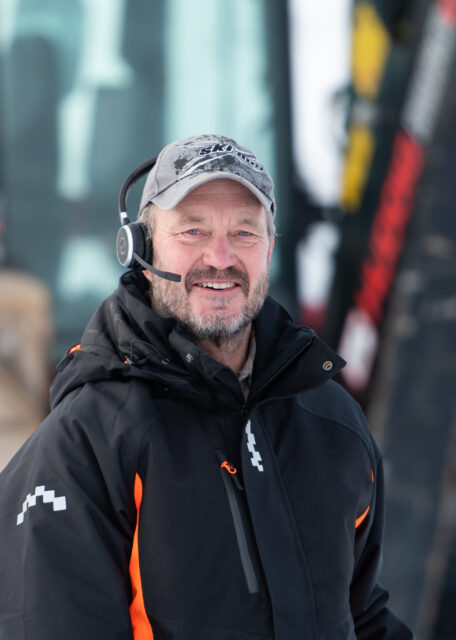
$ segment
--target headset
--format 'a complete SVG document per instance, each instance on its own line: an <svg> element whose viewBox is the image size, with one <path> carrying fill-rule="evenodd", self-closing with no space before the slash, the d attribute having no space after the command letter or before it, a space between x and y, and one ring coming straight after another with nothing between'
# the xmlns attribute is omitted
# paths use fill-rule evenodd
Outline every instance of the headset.
<svg viewBox="0 0 456 640"><path fill-rule="evenodd" d="M152 266L153 248L146 227L141 223L135 222L131 223L127 214L126 207L126 201L128 193L132 186L142 177L151 170L157 161L156 156L137 167L125 180L120 191L119 198L119 213L121 226L118 232L116 245L117 257L121 265L125 267L137 269L143 268L160 277L175 282L181 282L181 276L173 273L159 270Z"/></svg>

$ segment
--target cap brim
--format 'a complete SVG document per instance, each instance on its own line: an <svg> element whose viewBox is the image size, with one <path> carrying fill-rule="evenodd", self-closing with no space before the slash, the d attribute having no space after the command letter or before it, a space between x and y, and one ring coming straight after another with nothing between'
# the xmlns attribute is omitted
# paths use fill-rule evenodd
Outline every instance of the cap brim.
<svg viewBox="0 0 456 640"><path fill-rule="evenodd" d="M170 186L163 192L149 198L143 207L148 203L152 202L161 208L167 210L172 209L178 204L192 191L197 187L201 185L217 179L228 179L233 180L241 184L250 190L257 198L266 210L271 210L274 214L273 207L273 201L246 179L236 174L225 171L201 173L195 175L186 177Z"/></svg>

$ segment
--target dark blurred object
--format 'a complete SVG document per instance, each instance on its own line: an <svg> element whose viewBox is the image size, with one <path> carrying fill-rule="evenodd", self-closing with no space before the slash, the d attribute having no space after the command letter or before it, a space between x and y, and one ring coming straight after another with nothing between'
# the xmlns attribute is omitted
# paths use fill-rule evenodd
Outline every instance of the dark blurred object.
<svg viewBox="0 0 456 640"><path fill-rule="evenodd" d="M348 363L342 374L346 386L366 406L368 402L371 381L392 289L407 239L407 231L415 197L428 149L433 141L434 131L454 66L453 61L456 38L456 29L443 1L435 5L431 3L424 16L423 25L419 23L423 15L420 4L415 17L419 41L405 45L391 42L381 88L375 103L377 118L370 122L365 134L370 143L372 161L363 196L342 223L342 239L338 255L338 268L334 286L333 307L328 319L329 342L339 343L339 351Z"/></svg>
<svg viewBox="0 0 456 640"><path fill-rule="evenodd" d="M448 640L456 638L456 618L454 614L454 600L450 596L456 588L456 574L454 566L456 526L456 400L454 390L456 386L456 361L454 354L456 338L456 219L454 212L456 197L456 131L454 125L456 114L456 85L454 81L445 93L438 116L435 134L428 148L427 159L418 190L403 256L395 284L382 339L379 346L379 364L372 388L368 417L385 458L387 489L387 498L384 580L389 586L398 612L411 624L420 640ZM453 51L451 78L456 68L456 46Z"/></svg>
<svg viewBox="0 0 456 640"><path fill-rule="evenodd" d="M59 239L62 217L56 194L57 148L57 129L56 124L58 92L57 69L57 53L54 46L41 37L29 36L15 40L7 57L5 85L6 89L3 96L5 132L2 150L5 158L2 184L5 201L5 212L8 216L8 257L11 263L34 272L41 278L56 271L55 254L48 249L45 239L50 231Z"/></svg>

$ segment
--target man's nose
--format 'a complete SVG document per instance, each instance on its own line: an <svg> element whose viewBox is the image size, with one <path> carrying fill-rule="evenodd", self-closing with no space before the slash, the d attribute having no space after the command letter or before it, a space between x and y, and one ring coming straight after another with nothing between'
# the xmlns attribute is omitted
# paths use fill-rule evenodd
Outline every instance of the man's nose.
<svg viewBox="0 0 456 640"><path fill-rule="evenodd" d="M211 266L219 270L225 269L234 265L235 260L230 243L228 238L224 236L213 236L205 248L203 256L203 261L206 266Z"/></svg>

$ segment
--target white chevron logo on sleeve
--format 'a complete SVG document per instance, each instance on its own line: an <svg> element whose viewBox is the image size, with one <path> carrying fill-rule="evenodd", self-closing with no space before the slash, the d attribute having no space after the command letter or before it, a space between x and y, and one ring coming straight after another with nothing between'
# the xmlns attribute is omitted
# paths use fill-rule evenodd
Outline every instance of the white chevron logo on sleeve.
<svg viewBox="0 0 456 640"><path fill-rule="evenodd" d="M23 524L25 515L29 508L36 506L38 497L41 497L43 503L51 503L53 507L53 511L61 511L67 509L66 496L56 497L54 490L46 490L45 486L41 485L36 487L33 494L28 494L22 505L22 511L17 516L17 525Z"/></svg>
<svg viewBox="0 0 456 640"><path fill-rule="evenodd" d="M249 420L246 425L245 429L247 436L247 445L248 451L252 454L250 459L253 466L257 468L259 472L264 472L264 468L261 463L262 459L260 452L255 449L256 441L255 437L251 430L251 421Z"/></svg>

